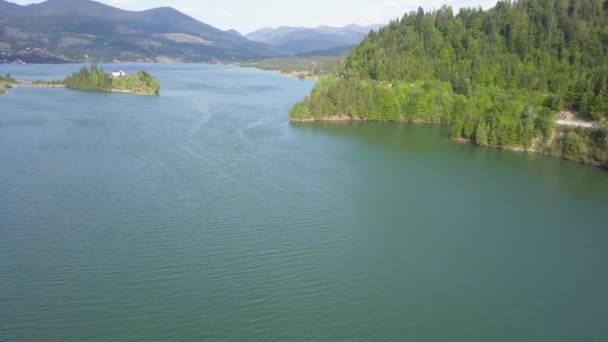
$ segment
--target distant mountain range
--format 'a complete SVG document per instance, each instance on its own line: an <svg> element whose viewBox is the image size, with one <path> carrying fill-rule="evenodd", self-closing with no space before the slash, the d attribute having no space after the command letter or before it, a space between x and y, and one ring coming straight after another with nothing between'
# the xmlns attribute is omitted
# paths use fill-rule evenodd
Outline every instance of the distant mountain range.
<svg viewBox="0 0 608 342"><path fill-rule="evenodd" d="M371 29L377 29L379 25L366 27L354 25L343 27L322 26L311 29L300 27L265 28L244 36L235 30L223 31L199 21L170 7L164 7L141 11L129 11L116 8L91 0L48 0L40 3L23 6L6 1L0 0L0 64L20 60L30 63L130 61L145 62L203 62L235 60L249 60L291 55L306 54L334 55L344 53L360 42Z"/></svg>
<svg viewBox="0 0 608 342"><path fill-rule="evenodd" d="M0 0L0 59L17 58L30 62L87 61L143 61L152 62L175 61L189 62L272 57L284 54L279 49L270 45L249 40L235 31L223 31L201 22L169 7L157 8L139 12L122 10L90 0L48 0L42 3L23 6Z"/></svg>
<svg viewBox="0 0 608 342"><path fill-rule="evenodd" d="M244 36L250 40L271 45L281 50L290 54L303 54L315 51L331 50L337 48L343 48L359 44L368 33L372 30L378 30L383 25L361 26L355 24L342 27L321 26L314 28L295 27L283 26L275 29L267 27L250 33Z"/></svg>

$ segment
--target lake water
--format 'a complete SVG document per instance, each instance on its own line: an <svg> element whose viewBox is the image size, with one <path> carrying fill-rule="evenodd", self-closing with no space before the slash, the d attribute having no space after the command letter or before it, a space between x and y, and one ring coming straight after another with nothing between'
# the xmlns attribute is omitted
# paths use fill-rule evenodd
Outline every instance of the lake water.
<svg viewBox="0 0 608 342"><path fill-rule="evenodd" d="M16 89L0 97L0 341L343 341L608 341L608 171L536 155L482 148L450 142L448 128L381 123L290 124L287 119L289 108L308 93L314 84L251 69L200 65L126 65L128 73L144 68L159 78L162 89L159 97L73 91L65 89ZM0 70L21 79L60 79L79 67L72 65L48 66L0 66Z"/></svg>

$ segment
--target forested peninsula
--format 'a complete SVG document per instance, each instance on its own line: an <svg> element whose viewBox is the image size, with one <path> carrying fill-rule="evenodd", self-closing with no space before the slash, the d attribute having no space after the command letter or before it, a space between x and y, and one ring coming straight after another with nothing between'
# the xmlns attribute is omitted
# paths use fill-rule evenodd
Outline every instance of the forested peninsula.
<svg viewBox="0 0 608 342"><path fill-rule="evenodd" d="M427 13L421 8L393 21L378 32L373 31L349 55L337 76L323 78L304 101L295 105L289 116L295 121L332 120L370 120L445 123L452 124L452 138L480 145L539 152L608 168L608 0L521 0L516 2L499 1L495 7L486 11L473 8L462 9L455 15L449 6ZM590 128L560 126L556 124L558 113L568 113L593 122Z"/></svg>

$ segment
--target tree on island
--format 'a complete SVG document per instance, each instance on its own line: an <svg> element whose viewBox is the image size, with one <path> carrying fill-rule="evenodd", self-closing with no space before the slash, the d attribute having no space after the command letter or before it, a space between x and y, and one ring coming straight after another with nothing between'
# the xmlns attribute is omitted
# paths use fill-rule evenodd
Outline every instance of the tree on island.
<svg viewBox="0 0 608 342"><path fill-rule="evenodd" d="M64 84L69 88L88 90L110 91L112 88L112 78L104 72L102 68L98 68L96 64L92 64L90 72L86 65L77 72L69 76L64 80Z"/></svg>
<svg viewBox="0 0 608 342"><path fill-rule="evenodd" d="M11 73L6 73L4 76L0 75L0 81L4 81L13 83L17 81L9 74Z"/></svg>
<svg viewBox="0 0 608 342"><path fill-rule="evenodd" d="M112 81L112 90L133 92L134 93L150 95L158 95L160 91L160 87L158 81L151 75L145 71L140 71L130 76L113 78Z"/></svg>

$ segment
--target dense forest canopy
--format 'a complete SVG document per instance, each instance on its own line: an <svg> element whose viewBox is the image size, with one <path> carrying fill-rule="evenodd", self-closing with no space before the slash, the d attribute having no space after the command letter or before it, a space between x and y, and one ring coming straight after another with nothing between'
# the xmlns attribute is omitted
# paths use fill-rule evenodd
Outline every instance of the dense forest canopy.
<svg viewBox="0 0 608 342"><path fill-rule="evenodd" d="M527 149L544 142L548 143L554 135L556 114L564 110L571 110L588 119L599 120L608 118L608 0L522 0L518 1L500 1L488 11L472 8L461 9L456 16L451 8L446 6L431 12L419 9L393 21L378 32L372 32L350 54L338 76L321 81L306 100L296 105L291 113L292 119L310 120L338 116L369 120L443 122L453 123L453 136L479 144L511 148L520 147ZM604 128L597 137L578 131L559 135L580 142L571 155L579 155L581 159L591 158L601 164L607 160L608 142Z"/></svg>
<svg viewBox="0 0 608 342"><path fill-rule="evenodd" d="M584 115L598 119L608 114L608 23L607 16L608 0L524 0L516 2L504 1L498 2L495 8L485 12L478 9L462 9L456 17L448 6L426 14L421 9L393 22L379 34L372 33L350 56L343 72L346 77L370 78L374 80L438 80L451 83L455 93L469 96L476 93L480 87L497 86L507 90L522 89L558 95L554 106L578 110Z"/></svg>
<svg viewBox="0 0 608 342"><path fill-rule="evenodd" d="M77 72L69 76L64 80L64 84L69 88L88 90L110 91L112 88L112 77L104 72L102 68L98 68L97 65L93 64L90 71L85 65Z"/></svg>

